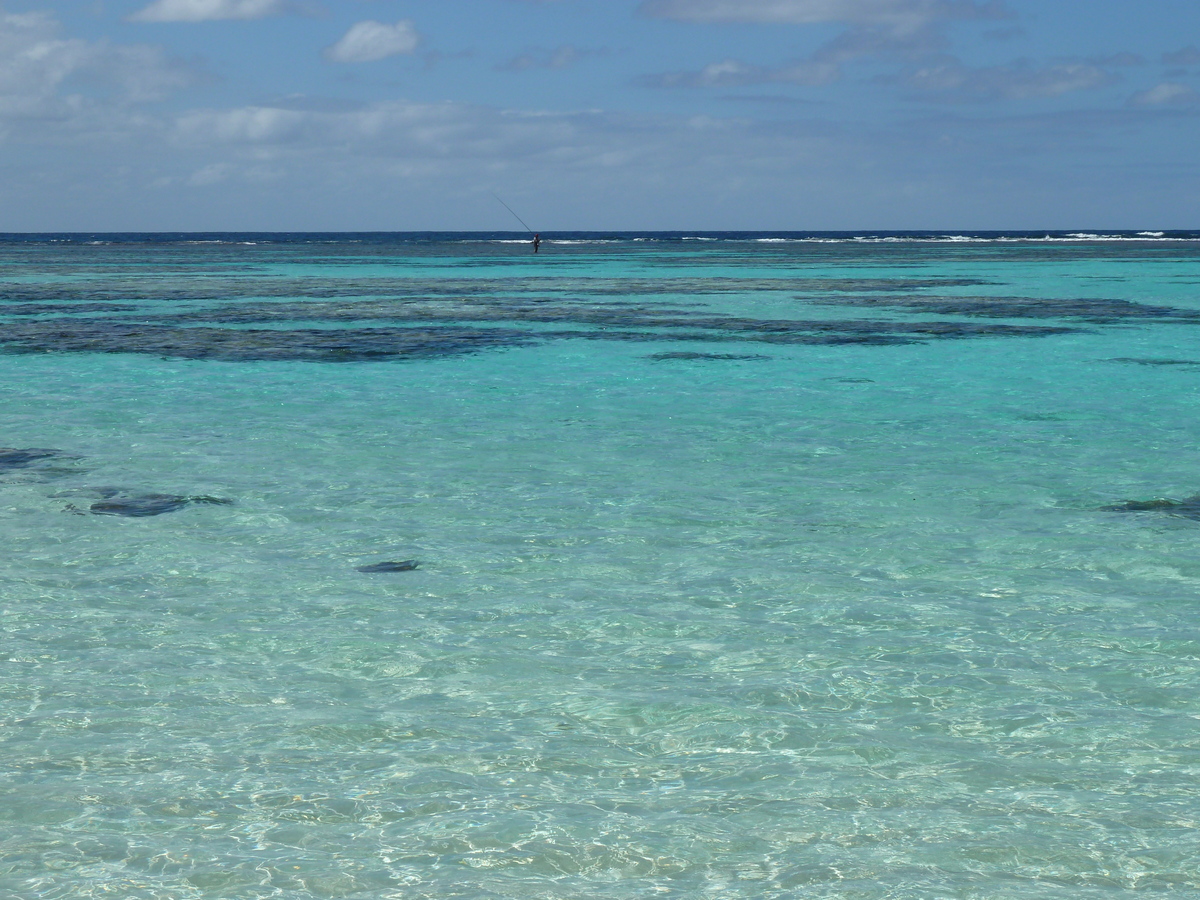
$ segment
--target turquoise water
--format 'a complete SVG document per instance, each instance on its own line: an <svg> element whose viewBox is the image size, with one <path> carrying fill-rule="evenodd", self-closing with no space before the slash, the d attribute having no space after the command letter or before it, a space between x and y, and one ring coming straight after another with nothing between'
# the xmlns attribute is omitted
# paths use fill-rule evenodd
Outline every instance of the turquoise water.
<svg viewBox="0 0 1200 900"><path fill-rule="evenodd" d="M0 446L47 452L0 458L0 774L0 895L24 898L919 898L1200 897L1200 511L1183 501L1200 492L1200 244L1193 241L768 242L747 240L547 243L535 258L522 243L370 240L0 244ZM101 515L105 502L176 498L161 515ZM358 567L409 559L416 570L369 574Z"/></svg>

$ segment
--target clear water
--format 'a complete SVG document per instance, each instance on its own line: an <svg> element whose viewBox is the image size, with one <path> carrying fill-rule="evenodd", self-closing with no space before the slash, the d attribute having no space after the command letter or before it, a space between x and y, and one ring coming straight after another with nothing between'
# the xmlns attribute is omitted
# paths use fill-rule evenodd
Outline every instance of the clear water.
<svg viewBox="0 0 1200 900"><path fill-rule="evenodd" d="M527 245L448 236L206 236L205 241L10 237L0 256L0 446L60 450L0 469L0 895L24 898L919 898L1200 897L1200 522L1193 506L1107 511L1128 501L1183 500L1200 492L1200 244L1192 240L980 240L776 241L612 235L609 242ZM95 515L91 504L149 494L227 499L151 516ZM364 574L358 566L417 559L414 571ZM342 349L309 352L330 331Z"/></svg>

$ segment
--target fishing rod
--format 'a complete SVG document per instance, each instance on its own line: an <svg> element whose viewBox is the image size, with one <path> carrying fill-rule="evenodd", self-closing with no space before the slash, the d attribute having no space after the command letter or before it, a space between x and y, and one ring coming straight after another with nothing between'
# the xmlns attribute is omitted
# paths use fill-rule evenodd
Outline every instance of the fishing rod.
<svg viewBox="0 0 1200 900"><path fill-rule="evenodd" d="M492 196L514 216L530 234L536 234L512 209L496 194L492 191Z"/></svg>

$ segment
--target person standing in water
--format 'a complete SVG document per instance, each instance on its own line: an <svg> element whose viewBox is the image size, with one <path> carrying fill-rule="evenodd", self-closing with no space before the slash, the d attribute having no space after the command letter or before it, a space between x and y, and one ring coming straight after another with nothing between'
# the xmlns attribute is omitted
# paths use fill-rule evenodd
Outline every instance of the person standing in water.
<svg viewBox="0 0 1200 900"><path fill-rule="evenodd" d="M538 253L539 247L541 242L540 238L540 234L535 233L532 241L534 253Z"/></svg>

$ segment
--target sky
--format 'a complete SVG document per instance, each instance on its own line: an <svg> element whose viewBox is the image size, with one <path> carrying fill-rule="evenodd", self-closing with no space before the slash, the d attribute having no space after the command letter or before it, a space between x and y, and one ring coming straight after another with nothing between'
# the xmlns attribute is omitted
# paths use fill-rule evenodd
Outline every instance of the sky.
<svg viewBox="0 0 1200 900"><path fill-rule="evenodd" d="M1200 229L1200 4L1194 0L369 0L0 0L0 231L489 230L520 228L494 197L500 196L537 230Z"/></svg>

